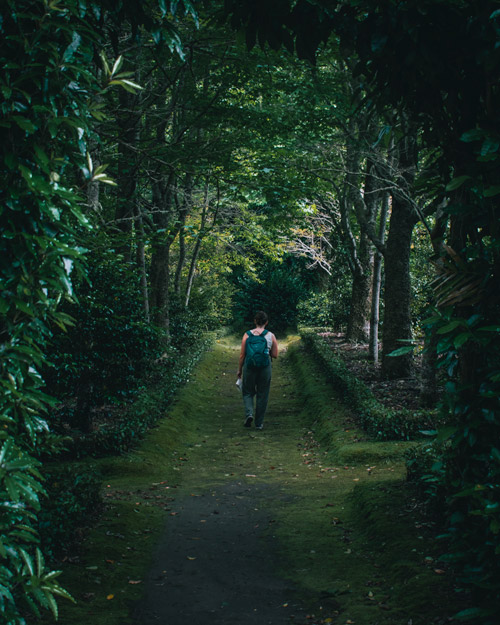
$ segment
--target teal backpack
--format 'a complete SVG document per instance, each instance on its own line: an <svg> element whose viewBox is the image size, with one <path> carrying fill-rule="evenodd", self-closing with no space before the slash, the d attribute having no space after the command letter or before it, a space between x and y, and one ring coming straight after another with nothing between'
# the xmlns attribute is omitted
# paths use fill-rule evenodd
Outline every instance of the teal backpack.
<svg viewBox="0 0 500 625"><path fill-rule="evenodd" d="M270 364L270 359L268 343L265 337L268 332L269 331L265 330L259 335L253 335L250 330L247 333L248 337L246 342L245 353L245 362L246 366L253 369L256 368L264 368Z"/></svg>

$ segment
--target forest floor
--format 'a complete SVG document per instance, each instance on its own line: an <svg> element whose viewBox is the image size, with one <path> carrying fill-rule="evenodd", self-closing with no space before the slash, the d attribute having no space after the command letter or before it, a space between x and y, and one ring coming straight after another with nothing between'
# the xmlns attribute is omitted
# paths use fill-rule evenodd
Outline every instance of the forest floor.
<svg viewBox="0 0 500 625"><path fill-rule="evenodd" d="M60 622L64 625L186 625L291 625L319 624L352 625L444 625L458 609L450 574L439 560L439 546L434 540L432 521L427 519L405 479L404 451L413 443L368 441L365 434L357 430L350 410L339 401L296 338L281 346L290 350L275 362L270 403L263 432L244 428L241 396L235 385L239 343L227 337L207 353L168 414L134 453L99 463L106 476L104 513L74 560L66 563L62 582L73 594L78 603L61 605Z"/></svg>
<svg viewBox="0 0 500 625"><path fill-rule="evenodd" d="M381 363L375 364L369 357L368 343L358 343L346 341L343 333L326 332L321 335L342 358L351 373L366 384L379 402L391 409L398 410L399 408L414 409L420 409L421 380L420 380L422 360L421 354L414 357L414 368L412 377L390 380L381 380Z"/></svg>

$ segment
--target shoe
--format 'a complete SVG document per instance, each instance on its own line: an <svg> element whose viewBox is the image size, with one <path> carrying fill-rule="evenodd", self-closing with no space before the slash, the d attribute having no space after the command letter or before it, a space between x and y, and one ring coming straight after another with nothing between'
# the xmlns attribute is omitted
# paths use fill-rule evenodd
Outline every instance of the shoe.
<svg viewBox="0 0 500 625"><path fill-rule="evenodd" d="M253 420L253 416L249 415L251 416L246 417L244 424L244 427L250 428L252 424Z"/></svg>
<svg viewBox="0 0 500 625"><path fill-rule="evenodd" d="M262 424L260 425L256 425L255 428L257 430L263 430L263 426Z"/></svg>

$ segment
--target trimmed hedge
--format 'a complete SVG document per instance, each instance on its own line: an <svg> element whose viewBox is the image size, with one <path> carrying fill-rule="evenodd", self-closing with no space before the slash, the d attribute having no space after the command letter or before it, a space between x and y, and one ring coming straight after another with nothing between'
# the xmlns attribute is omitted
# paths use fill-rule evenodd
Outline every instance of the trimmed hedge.
<svg viewBox="0 0 500 625"><path fill-rule="evenodd" d="M164 414L179 388L188 381L191 372L207 349L211 346L217 333L207 333L204 339L200 340L196 345L191 346L187 353L181 355L168 357L164 361L157 364L157 372L154 384L149 384L139 396L136 401L124 410L119 419L101 425L98 429L71 442L69 451L72 457L90 456L95 457L124 453L131 449Z"/></svg>
<svg viewBox="0 0 500 625"><path fill-rule="evenodd" d="M351 408L361 427L369 434L379 440L411 440L419 436L422 430L434 429L435 425L433 412L427 411L413 411L404 409L396 411L389 409L378 401L368 387L350 372L342 358L336 354L327 342L317 334L317 329L304 328L300 331L302 340L308 349L313 352L317 360L330 379L332 385L341 397L342 401Z"/></svg>

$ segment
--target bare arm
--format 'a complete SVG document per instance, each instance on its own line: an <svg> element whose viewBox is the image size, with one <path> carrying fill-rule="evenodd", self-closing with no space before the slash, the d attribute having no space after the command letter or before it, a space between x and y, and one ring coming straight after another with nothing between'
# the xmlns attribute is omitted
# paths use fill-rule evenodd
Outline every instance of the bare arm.
<svg viewBox="0 0 500 625"><path fill-rule="evenodd" d="M239 363L237 375L240 379L242 375L242 371L245 357L245 349L247 337L248 335L245 333L242 338L240 354L239 359Z"/></svg>
<svg viewBox="0 0 500 625"><path fill-rule="evenodd" d="M272 345L270 353L271 358L277 358L278 356L278 344L276 338L273 333L272 340Z"/></svg>

